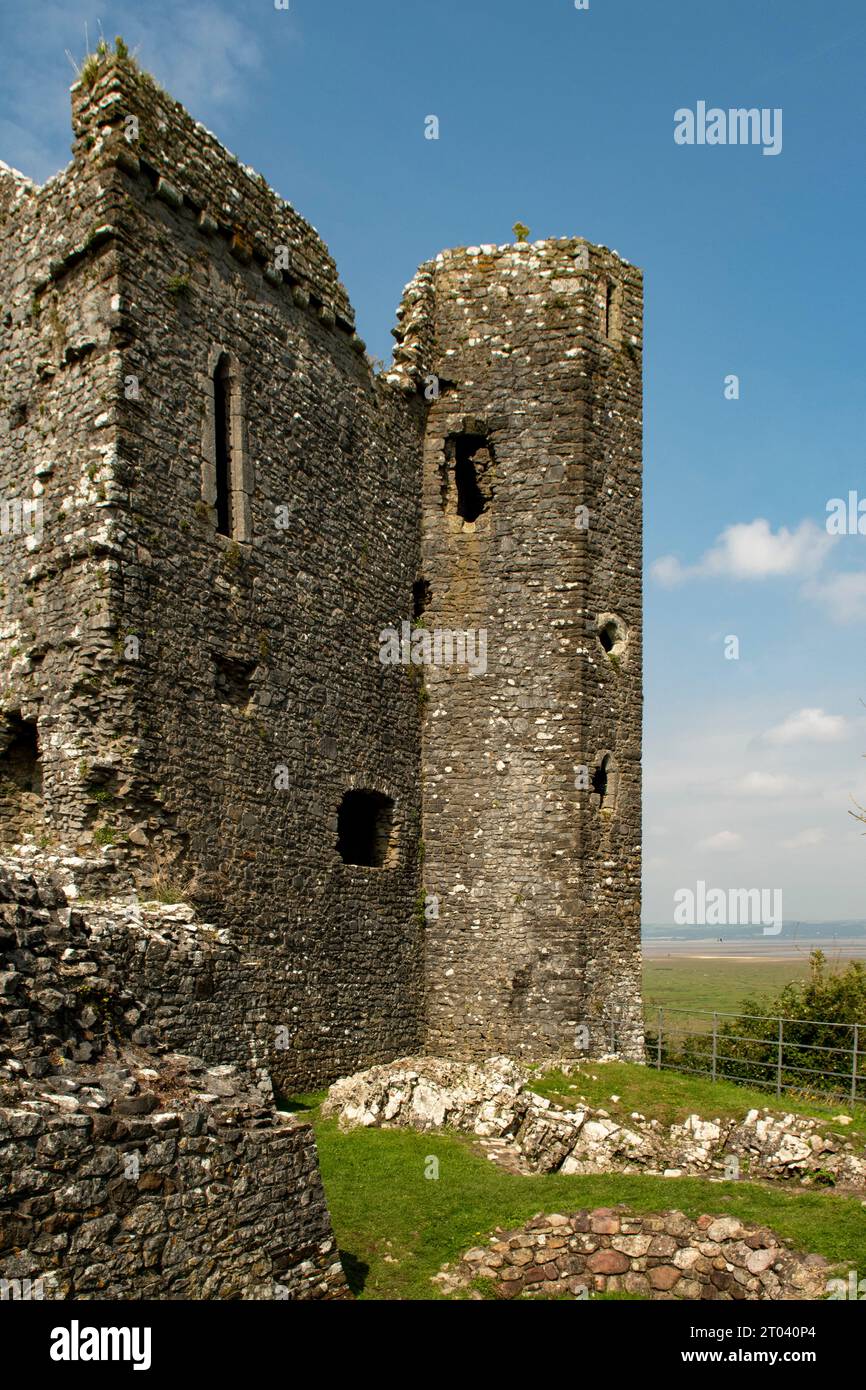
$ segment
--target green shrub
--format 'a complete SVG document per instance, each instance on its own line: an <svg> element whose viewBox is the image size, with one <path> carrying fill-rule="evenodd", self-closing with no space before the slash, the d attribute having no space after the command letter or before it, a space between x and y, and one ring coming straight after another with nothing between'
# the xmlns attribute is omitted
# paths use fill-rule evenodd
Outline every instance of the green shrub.
<svg viewBox="0 0 866 1390"><path fill-rule="evenodd" d="M727 1079L775 1086L779 1077L779 1018L783 1019L781 1085L806 1093L836 1093L851 1096L855 1025L859 1025L855 1098L866 1101L866 968L861 961L850 961L844 969L830 969L822 951L816 950L810 957L810 973L804 980L789 982L774 998L748 997L742 1000L737 1017L725 1020L717 1029L717 1071ZM708 1071L712 1063L712 1038L701 1034L664 1050L667 1064L687 1070ZM647 1035L647 1044L651 1056L657 1040Z"/></svg>

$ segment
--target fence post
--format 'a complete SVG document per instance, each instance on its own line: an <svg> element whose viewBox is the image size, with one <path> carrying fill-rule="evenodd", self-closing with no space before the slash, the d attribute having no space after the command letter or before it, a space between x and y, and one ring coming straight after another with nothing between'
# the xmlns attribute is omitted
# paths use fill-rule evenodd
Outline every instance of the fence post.
<svg viewBox="0 0 866 1390"><path fill-rule="evenodd" d="M781 1096L782 1090L782 1073L783 1051L783 1019L780 1017L778 1021L778 1049L777 1072L777 1084L776 1088L777 1096Z"/></svg>
<svg viewBox="0 0 866 1390"><path fill-rule="evenodd" d="M663 1008L659 1006L658 1013L658 1026L657 1049L657 1069L661 1070L662 1052L662 1038L663 1016Z"/></svg>
<svg viewBox="0 0 866 1390"><path fill-rule="evenodd" d="M851 1098L852 1102L856 1102L857 1096L857 1063L859 1040L859 1024L855 1022L854 1029L852 1067L851 1094Z"/></svg>
<svg viewBox="0 0 866 1390"><path fill-rule="evenodd" d="M715 1082L717 1078L717 1020L718 1016L715 1010L713 1016L712 1049L712 1081Z"/></svg>

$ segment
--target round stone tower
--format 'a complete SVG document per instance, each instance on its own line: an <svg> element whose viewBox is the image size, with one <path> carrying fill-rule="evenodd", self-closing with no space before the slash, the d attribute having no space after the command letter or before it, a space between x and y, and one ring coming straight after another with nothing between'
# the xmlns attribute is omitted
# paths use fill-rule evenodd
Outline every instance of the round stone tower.
<svg viewBox="0 0 866 1390"><path fill-rule="evenodd" d="M612 1052L640 1058L643 1044L640 990L641 494L642 273L605 248L572 239L448 251L423 268L406 297L399 355L409 361L416 348L430 368L423 473L422 568L416 584L416 645L426 644L423 736L425 913L427 921L427 1048L430 1053L480 1057L497 1051L524 1058Z"/></svg>

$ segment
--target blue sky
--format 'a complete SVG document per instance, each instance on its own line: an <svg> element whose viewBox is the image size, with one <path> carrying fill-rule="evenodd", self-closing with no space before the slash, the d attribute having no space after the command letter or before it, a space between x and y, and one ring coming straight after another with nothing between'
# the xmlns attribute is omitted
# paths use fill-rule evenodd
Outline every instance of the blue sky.
<svg viewBox="0 0 866 1390"><path fill-rule="evenodd" d="M68 49L79 59L100 33L122 33L145 67L318 228L336 259L372 354L388 359L399 291L421 261L448 245L507 241L518 217L539 237L577 234L610 246L645 269L646 699L645 734L645 920L670 921L674 891L702 879L718 887L780 887L787 919L866 917L866 844L849 812L854 797L866 804L866 535L827 536L826 503L853 490L866 500L864 356L860 318L864 297L864 124L862 104L866 11L856 0L595 0L582 12L569 0L293 0L284 12L272 1L89 4L76 0L0 0L5 79L0 98L0 157L41 181L69 159ZM674 112L702 101L711 107L782 108L783 150L770 158L756 146L677 146ZM439 116L440 140L424 140L424 119ZM739 376L740 399L725 400L724 378ZM739 638L739 660L724 657L728 636Z"/></svg>

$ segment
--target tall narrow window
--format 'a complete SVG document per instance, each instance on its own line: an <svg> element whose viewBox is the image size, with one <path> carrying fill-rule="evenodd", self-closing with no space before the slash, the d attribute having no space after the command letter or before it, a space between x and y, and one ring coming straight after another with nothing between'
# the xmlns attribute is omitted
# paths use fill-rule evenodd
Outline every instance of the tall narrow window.
<svg viewBox="0 0 866 1390"><path fill-rule="evenodd" d="M618 343L620 334L620 311L619 288L616 282L607 279L604 290L603 321L604 336L610 341Z"/></svg>
<svg viewBox="0 0 866 1390"><path fill-rule="evenodd" d="M605 755L593 772L592 781L592 789L599 797L599 803L602 807L608 792L608 782L610 763L610 755Z"/></svg>
<svg viewBox="0 0 866 1390"><path fill-rule="evenodd" d="M445 452L445 471L443 475L443 504L466 523L472 525L488 507L493 497L492 480L495 462L492 444L486 434L466 432L447 436ZM449 485L449 473L452 469L453 489Z"/></svg>
<svg viewBox="0 0 866 1390"><path fill-rule="evenodd" d="M205 505L205 513L216 534L235 542L248 542L252 536L252 502L255 485L255 471L248 447L246 412L243 388L243 366L238 357L221 345L214 345L209 354L206 374L200 378L205 399L202 423L202 499Z"/></svg>
<svg viewBox="0 0 866 1390"><path fill-rule="evenodd" d="M33 831L41 824L42 810L42 785L40 753L36 721L22 718L20 710L0 716L0 844L13 844L19 842L24 832Z"/></svg>
<svg viewBox="0 0 866 1390"><path fill-rule="evenodd" d="M213 378L214 404L214 456L216 476L216 498L217 532L227 536L233 535L232 514L232 473L231 442L232 438L230 365L227 355L223 354L218 361Z"/></svg>
<svg viewBox="0 0 866 1390"><path fill-rule="evenodd" d="M619 779L619 773L613 757L610 753L605 753L600 758L592 773L591 782L591 790L594 795L595 804L597 809L609 815L614 813L616 804Z"/></svg>

